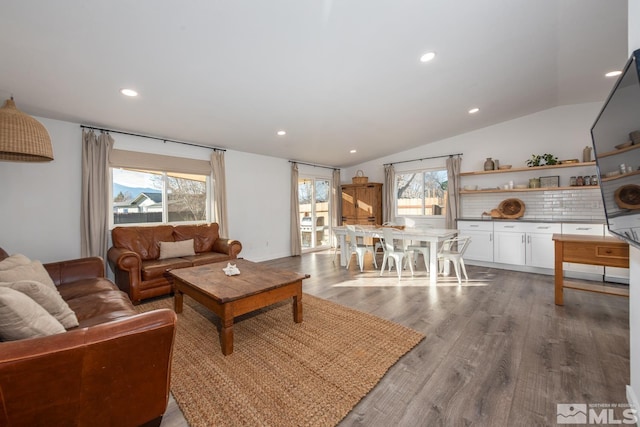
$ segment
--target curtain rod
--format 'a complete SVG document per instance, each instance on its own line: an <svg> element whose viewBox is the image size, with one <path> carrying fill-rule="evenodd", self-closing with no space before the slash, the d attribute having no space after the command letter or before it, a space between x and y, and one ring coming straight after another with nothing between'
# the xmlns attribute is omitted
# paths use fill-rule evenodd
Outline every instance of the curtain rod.
<svg viewBox="0 0 640 427"><path fill-rule="evenodd" d="M397 162L387 163L383 164L384 166L397 164L411 162L426 160L431 159L441 158L457 156L461 156L464 154L462 153L455 153L457 154L452 154L436 156L422 158L418 159L401 161Z"/></svg>
<svg viewBox="0 0 640 427"><path fill-rule="evenodd" d="M225 152L227 150L225 149L213 147L192 143L181 141L174 140L152 136L140 134L121 131L110 129L101 128L90 126L84 125L80 125L81 128L121 134L140 137L159 140L165 142L169 142L198 147L202 148L211 149L215 151L221 151Z"/></svg>
<svg viewBox="0 0 640 427"><path fill-rule="evenodd" d="M308 163L293 160L289 160L290 163L295 163L309 166L316 167L324 168L329 169L336 170L340 170L340 168L333 167L329 166L320 165Z"/></svg>

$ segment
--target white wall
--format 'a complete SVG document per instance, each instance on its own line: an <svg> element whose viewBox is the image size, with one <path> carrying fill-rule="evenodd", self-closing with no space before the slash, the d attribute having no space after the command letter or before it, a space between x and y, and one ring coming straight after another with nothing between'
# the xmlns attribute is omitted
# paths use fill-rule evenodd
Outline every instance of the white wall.
<svg viewBox="0 0 640 427"><path fill-rule="evenodd" d="M79 124L53 120L37 117L50 133L54 152L54 161L46 163L26 163L0 162L0 180L2 187L0 202L0 246L10 253L22 253L32 258L47 262L80 257L81 130ZM287 160L232 151L227 151L225 155L227 179L229 226L229 237L240 240L243 245L241 256L247 259L258 261L290 255L289 242L290 166ZM208 159L212 150L112 133L116 148L203 159Z"/></svg>
<svg viewBox="0 0 640 427"><path fill-rule="evenodd" d="M37 118L47 129L51 137L55 160L47 163L32 163L0 162L0 185L1 189L0 206L0 246L10 253L22 253L32 258L46 262L80 257L81 136L80 125L60 121Z"/></svg>
<svg viewBox="0 0 640 427"><path fill-rule="evenodd" d="M348 182L358 169L362 169L372 182L382 182L384 175L383 164L449 154L463 153L461 168L463 172L481 170L487 157L498 158L501 164L510 164L514 167L524 167L532 154L552 153L560 159L582 159L582 151L585 146L591 146L590 128L602 107L602 103L585 103L554 108L471 132L459 135L399 153L354 166L343 171L343 182ZM410 170L419 168L444 166L445 158L405 163L395 165L396 171Z"/></svg>

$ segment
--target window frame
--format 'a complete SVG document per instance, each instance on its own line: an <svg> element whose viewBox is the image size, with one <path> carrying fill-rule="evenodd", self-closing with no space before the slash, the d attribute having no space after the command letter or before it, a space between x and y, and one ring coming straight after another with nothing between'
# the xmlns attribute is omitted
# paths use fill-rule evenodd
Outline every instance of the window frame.
<svg viewBox="0 0 640 427"><path fill-rule="evenodd" d="M205 206L205 220L179 221L169 221L167 183L168 175L177 172L171 171L164 171L147 168L140 168L109 166L109 186L108 190L109 204L109 229L113 229L114 227L143 226L172 225L183 225L207 223L213 222L212 197L211 175L206 175L199 173L186 173L188 174L201 176L205 177L205 189L206 193ZM162 222L156 222L126 223L118 224L114 223L114 200L113 187L114 183L113 170L118 169L140 172L157 173L162 176Z"/></svg>
<svg viewBox="0 0 640 427"><path fill-rule="evenodd" d="M425 214L426 208L425 199L424 176L425 173L434 172L444 172L447 176L447 184L449 181L448 172L446 166L435 166L433 167L416 169L412 169L400 171L395 171L394 176L394 189L393 193L394 215L397 219L398 217L419 218L427 218L442 219L446 217L446 209L448 209L448 205L445 205L440 215L433 214L429 215ZM398 211L398 175L404 175L415 174L421 174L423 186L422 191L422 214L403 214ZM443 199L446 200L448 193L448 187L445 191Z"/></svg>

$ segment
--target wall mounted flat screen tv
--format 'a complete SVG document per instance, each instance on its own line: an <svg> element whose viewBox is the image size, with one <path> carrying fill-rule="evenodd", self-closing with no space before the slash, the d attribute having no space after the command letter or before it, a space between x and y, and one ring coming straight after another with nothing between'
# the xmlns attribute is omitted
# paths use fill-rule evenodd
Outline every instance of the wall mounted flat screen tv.
<svg viewBox="0 0 640 427"><path fill-rule="evenodd" d="M640 67L640 49L634 52L625 67L591 129L591 133L608 229L613 234L640 248Z"/></svg>

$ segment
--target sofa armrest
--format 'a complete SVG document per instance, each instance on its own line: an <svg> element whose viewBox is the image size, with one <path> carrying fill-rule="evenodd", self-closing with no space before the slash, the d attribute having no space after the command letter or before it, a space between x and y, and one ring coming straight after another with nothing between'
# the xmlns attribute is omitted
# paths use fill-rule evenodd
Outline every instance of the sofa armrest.
<svg viewBox="0 0 640 427"><path fill-rule="evenodd" d="M103 259L99 257L88 257L84 258L44 264L44 266L56 285L58 285L83 279L87 279L101 277L105 277L105 267Z"/></svg>
<svg viewBox="0 0 640 427"><path fill-rule="evenodd" d="M237 240L224 238L220 237L221 238L216 239L212 247L212 251L227 254L233 259L237 258L237 255L241 252L242 248L241 242Z"/></svg>
<svg viewBox="0 0 640 427"><path fill-rule="evenodd" d="M108 249L107 258L111 268L114 273L115 281L117 286L131 297L132 295L132 290L137 289L140 285L142 281L142 260L139 254L130 250L121 248L112 247Z"/></svg>
<svg viewBox="0 0 640 427"><path fill-rule="evenodd" d="M138 425L160 418L166 409L169 393L172 351L177 317L171 309L160 309L86 328L77 329L51 336L0 343L0 425L40 425L46 420L47 425Z"/></svg>

